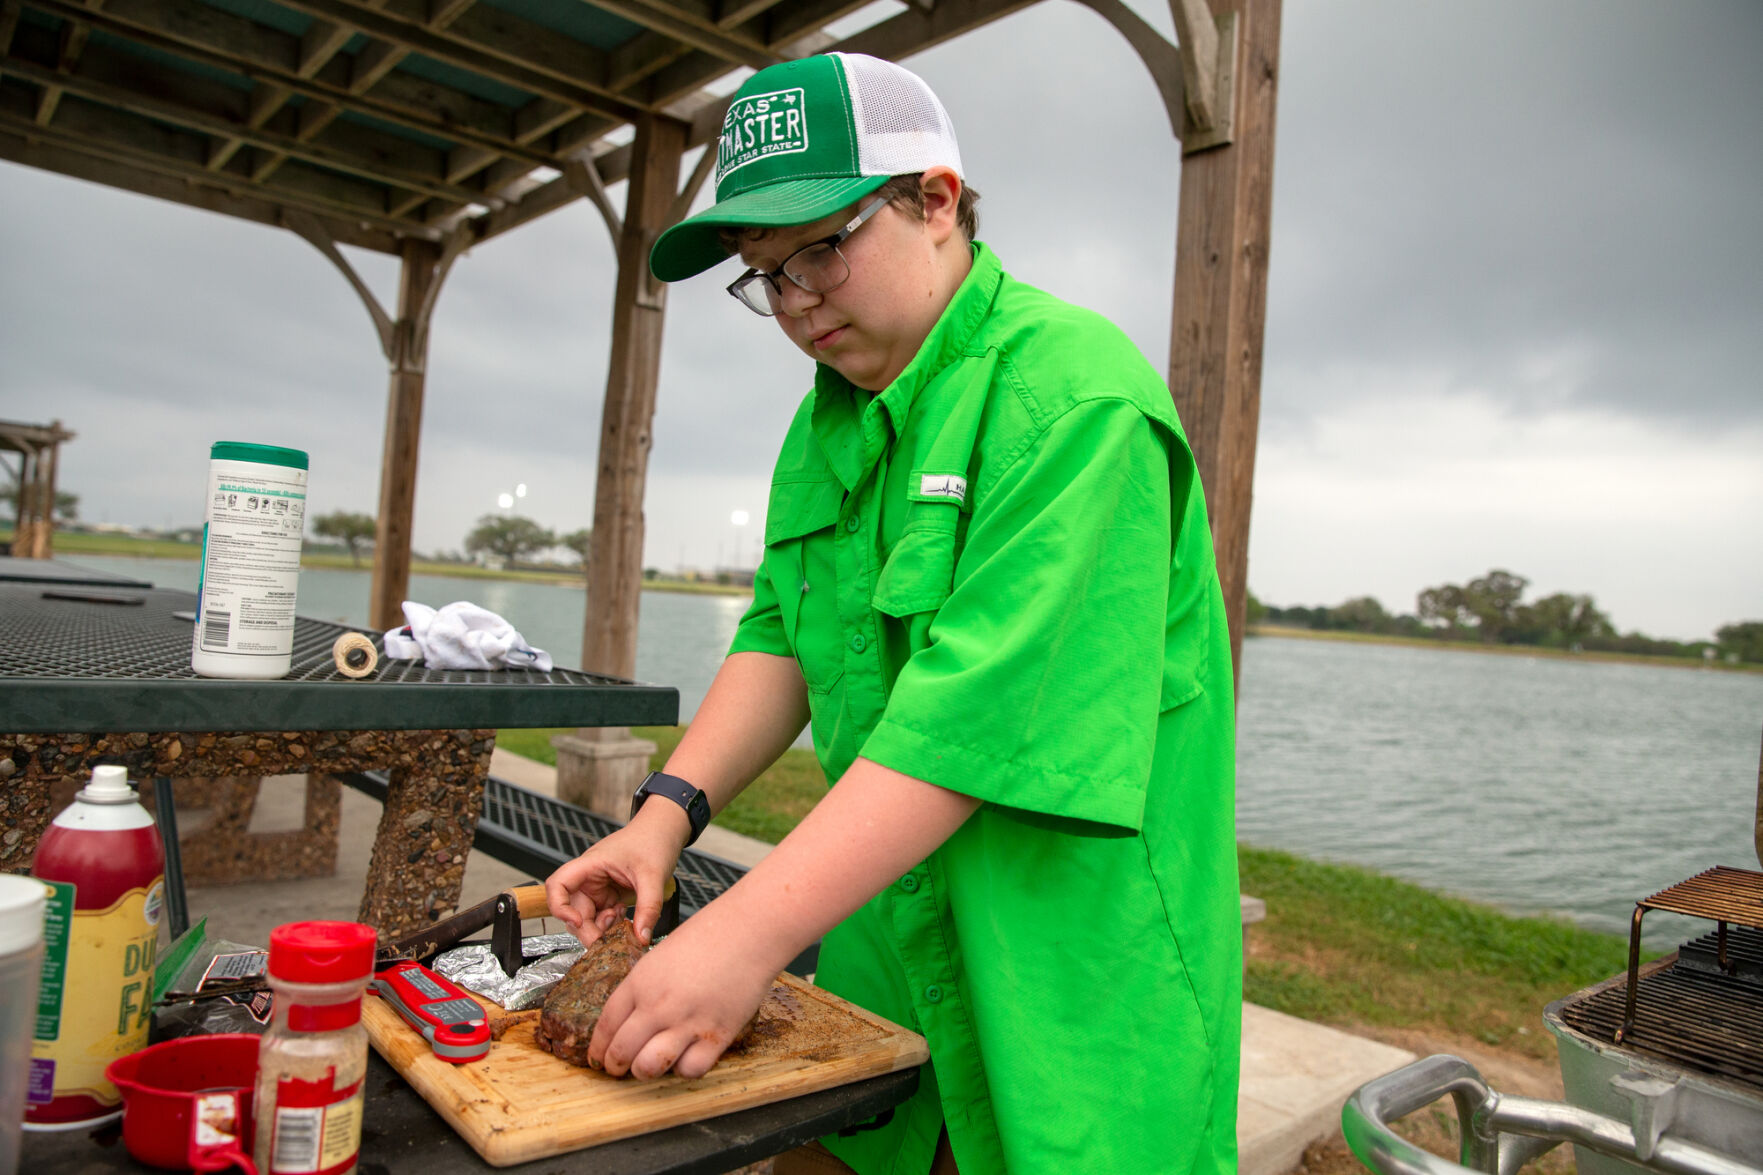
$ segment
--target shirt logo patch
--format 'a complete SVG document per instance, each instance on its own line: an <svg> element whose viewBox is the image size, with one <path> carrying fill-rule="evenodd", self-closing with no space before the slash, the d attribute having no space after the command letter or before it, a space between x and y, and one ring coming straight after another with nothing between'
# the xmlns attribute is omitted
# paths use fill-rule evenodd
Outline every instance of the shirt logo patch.
<svg viewBox="0 0 1763 1175"><path fill-rule="evenodd" d="M967 482L964 477L953 475L922 474L920 483L919 494L924 497L938 497L951 498L959 502L964 502L967 490Z"/></svg>
<svg viewBox="0 0 1763 1175"><path fill-rule="evenodd" d="M806 152L809 146L806 118L805 89L797 88L747 96L732 105L726 115L718 151L717 180L718 186L731 173L753 162L776 155Z"/></svg>

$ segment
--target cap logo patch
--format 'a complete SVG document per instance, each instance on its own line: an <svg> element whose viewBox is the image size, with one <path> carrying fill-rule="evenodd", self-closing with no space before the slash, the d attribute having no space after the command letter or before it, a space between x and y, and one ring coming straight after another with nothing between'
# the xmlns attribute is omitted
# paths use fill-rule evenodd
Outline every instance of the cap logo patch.
<svg viewBox="0 0 1763 1175"><path fill-rule="evenodd" d="M717 173L718 184L731 173L751 163L777 155L806 152L809 146L806 118L805 89L797 88L744 96L732 105L726 115L719 147Z"/></svg>

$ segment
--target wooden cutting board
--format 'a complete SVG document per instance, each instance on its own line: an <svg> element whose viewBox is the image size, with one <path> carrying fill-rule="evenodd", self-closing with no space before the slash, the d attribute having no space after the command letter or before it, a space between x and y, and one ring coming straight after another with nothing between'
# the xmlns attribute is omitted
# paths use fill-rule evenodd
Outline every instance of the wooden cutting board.
<svg viewBox="0 0 1763 1175"><path fill-rule="evenodd" d="M534 1045L537 1012L515 1019L483 1060L457 1065L436 1059L426 1041L380 998L371 994L363 1000L363 1020L375 1048L490 1165L507 1166L766 1104L921 1064L929 1058L924 1038L785 973L763 1005L754 1043L741 1055L726 1054L703 1079L685 1080L672 1075L645 1083L571 1065ZM508 1014L483 997L476 997L494 1017Z"/></svg>

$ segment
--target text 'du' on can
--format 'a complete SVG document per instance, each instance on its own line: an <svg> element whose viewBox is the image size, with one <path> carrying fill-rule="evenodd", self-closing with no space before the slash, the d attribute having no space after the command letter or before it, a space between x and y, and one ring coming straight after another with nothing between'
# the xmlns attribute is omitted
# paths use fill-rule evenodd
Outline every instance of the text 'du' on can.
<svg viewBox="0 0 1763 1175"><path fill-rule="evenodd" d="M264 679L284 677L290 669L308 474L308 454L301 450L238 442L217 442L211 448L197 616L192 639L191 669L203 676Z"/></svg>

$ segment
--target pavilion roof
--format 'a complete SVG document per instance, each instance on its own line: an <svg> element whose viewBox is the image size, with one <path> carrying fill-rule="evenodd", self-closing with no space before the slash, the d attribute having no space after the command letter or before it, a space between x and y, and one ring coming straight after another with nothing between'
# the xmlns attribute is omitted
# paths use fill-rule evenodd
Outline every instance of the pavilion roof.
<svg viewBox="0 0 1763 1175"><path fill-rule="evenodd" d="M604 203L604 188L628 176L633 123L656 113L690 123L689 148L712 140L740 71L833 48L899 59L1024 7L1034 0L926 0L871 9L877 23L841 38L865 0L0 0L0 158L244 218L289 227L313 218L334 241L395 254L408 238L487 240L584 195Z"/></svg>

